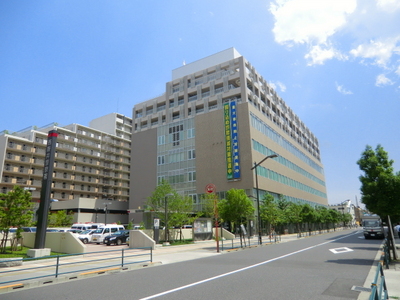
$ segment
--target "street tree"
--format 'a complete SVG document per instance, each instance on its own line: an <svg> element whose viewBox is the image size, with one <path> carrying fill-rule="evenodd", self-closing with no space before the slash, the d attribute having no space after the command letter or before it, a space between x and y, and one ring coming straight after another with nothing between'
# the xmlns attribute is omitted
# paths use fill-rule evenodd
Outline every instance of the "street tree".
<svg viewBox="0 0 400 300"><path fill-rule="evenodd" d="M73 222L73 214L72 212L68 213L67 212L66 210L59 210L59 211L51 213L52 212L49 212L48 221L48 226L53 227L62 227L71 226Z"/></svg>
<svg viewBox="0 0 400 300"><path fill-rule="evenodd" d="M301 208L301 213L300 213L302 221L306 224L309 232L311 233L311 224L315 223L317 218L316 210L310 205L308 204L303 204Z"/></svg>
<svg viewBox="0 0 400 300"><path fill-rule="evenodd" d="M389 214L392 218L399 219L400 217L400 203L399 199L400 195L400 173L394 174L393 163L395 162L389 158L388 154L381 145L378 145L374 151L371 146L367 145L366 148L361 157L357 162L363 174L359 177L361 184L362 201L370 212L377 214L382 218L386 218Z"/></svg>
<svg viewBox="0 0 400 300"><path fill-rule="evenodd" d="M234 225L230 228L236 228L233 226L238 226L243 223L244 223L252 217L254 213L254 209L252 201L249 199L244 190L240 189L229 189L226 194L226 198L219 201L218 209L221 219Z"/></svg>
<svg viewBox="0 0 400 300"><path fill-rule="evenodd" d="M285 212L286 213L286 217L289 221L291 223L295 224L297 229L298 234L301 235L301 229L300 225L302 222L302 214L301 216L302 210L302 206L296 203L292 202L290 202Z"/></svg>
<svg viewBox="0 0 400 300"><path fill-rule="evenodd" d="M283 216L282 218L283 213L282 212L279 208L272 195L268 193L266 193L260 206L260 215L261 219L269 224L269 232L271 232L272 228L276 229L279 224L283 223Z"/></svg>
<svg viewBox="0 0 400 300"><path fill-rule="evenodd" d="M5 194L0 192L0 230L3 231L3 237L0 243L0 252L5 254L6 250L6 242L9 237L9 231L10 227L17 227L16 238L21 238L21 227L25 226L29 226L32 221L32 217L33 213L31 209L32 207L31 199L31 195L29 191L25 190L19 186L15 186L12 190Z"/></svg>
<svg viewBox="0 0 400 300"><path fill-rule="evenodd" d="M193 201L191 197L181 195L175 190L171 186L167 181L163 180L160 185L158 185L147 201L147 205L150 211L153 211L155 215L165 225L165 230L168 230L172 227L177 227L181 228L183 224L192 224L195 219L199 217L199 214L193 212ZM182 239L182 233L180 230L180 235Z"/></svg>

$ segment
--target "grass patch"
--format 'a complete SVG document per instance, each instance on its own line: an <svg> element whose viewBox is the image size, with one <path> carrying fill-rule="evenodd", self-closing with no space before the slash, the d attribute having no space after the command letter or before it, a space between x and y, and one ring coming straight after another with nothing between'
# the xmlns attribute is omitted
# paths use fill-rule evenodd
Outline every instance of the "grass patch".
<svg viewBox="0 0 400 300"><path fill-rule="evenodd" d="M22 247L22 250L19 246L18 249L19 250L13 251L12 252L10 247L7 247L5 253L0 253L0 260L4 258L20 258L20 257L24 258L28 258L27 253L30 248L24 247ZM50 255L62 255L65 253L51 252Z"/></svg>
<svg viewBox="0 0 400 300"><path fill-rule="evenodd" d="M188 244L192 244L194 243L192 239L188 240L182 240L170 241L170 245L173 246L184 245Z"/></svg>

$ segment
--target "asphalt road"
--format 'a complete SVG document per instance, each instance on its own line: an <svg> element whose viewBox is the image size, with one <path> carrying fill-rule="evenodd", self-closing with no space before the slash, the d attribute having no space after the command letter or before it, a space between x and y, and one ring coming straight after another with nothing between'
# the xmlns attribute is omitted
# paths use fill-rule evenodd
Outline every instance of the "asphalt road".
<svg viewBox="0 0 400 300"><path fill-rule="evenodd" d="M245 299L316 299L320 300L357 299L359 292L351 290L353 286L363 286L382 240L364 240L362 232L354 231L338 232L301 239L291 242L253 248L193 260L115 274L96 277L10 293L1 295L1 300L16 299L59 299L89 300L96 299Z"/></svg>

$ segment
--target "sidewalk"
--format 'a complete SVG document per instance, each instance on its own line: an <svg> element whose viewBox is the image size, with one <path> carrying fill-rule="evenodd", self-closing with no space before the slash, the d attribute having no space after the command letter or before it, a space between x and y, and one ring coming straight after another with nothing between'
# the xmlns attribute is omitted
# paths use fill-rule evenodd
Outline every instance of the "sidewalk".
<svg viewBox="0 0 400 300"><path fill-rule="evenodd" d="M225 254L234 251L242 250L239 248L228 249L231 245L229 241L224 241L224 252L220 243L220 252L217 252L216 241L199 241L191 244L176 246L167 246L157 245L153 252L153 263L148 262L140 264L129 265L123 268L119 267L111 268L89 272L80 272L72 273L67 276L41 278L13 283L0 285L0 294L5 293L12 292L21 288L31 288L40 286L51 283L60 283L64 281L68 281L103 274L121 272L134 269L191 260L199 258ZM384 269L384 273L387 286L389 292L389 296L400 298L400 260L397 262L392 262L389 269ZM370 288L376 272L376 267L381 256L381 251L378 251L375 261L364 284L363 288ZM290 234L288 235L282 235L281 239L278 243L290 242L298 239L297 234ZM370 292L361 292L357 300L364 300L369 299ZM67 258L69 262L84 261L84 256ZM270 244L270 239L264 236L262 241L264 246ZM27 263L32 265L36 264L41 265L45 265L44 260ZM0 280L5 282L4 277L10 278L12 275L0 274ZM20 267L11 267L14 269L19 269L27 268L27 264ZM31 277L36 276L39 272L33 270ZM396 238L396 244L400 244L400 239ZM28 271L23 272L25 276ZM255 245L251 247L256 247L259 245ZM308 236L302 237L307 238Z"/></svg>

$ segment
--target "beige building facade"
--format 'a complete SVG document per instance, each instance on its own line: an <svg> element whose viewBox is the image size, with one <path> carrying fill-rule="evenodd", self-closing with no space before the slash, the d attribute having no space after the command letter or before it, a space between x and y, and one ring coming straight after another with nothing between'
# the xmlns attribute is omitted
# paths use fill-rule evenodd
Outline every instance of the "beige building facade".
<svg viewBox="0 0 400 300"><path fill-rule="evenodd" d="M109 208L108 213L116 215L108 219L114 221L118 219L124 223L128 222L127 210L129 197L131 132L132 119L119 114L111 114L98 121L102 125L101 130L96 128L96 123L89 127L77 124L62 126L55 124L50 124L40 128L32 127L13 133L6 131L0 133L0 192L7 193L17 184L30 191L34 202L39 202L40 198L48 131L56 129L58 133L51 189L51 198L54 203L64 202L53 207L88 215L75 216L75 220L90 220L95 221L96 215L105 213L104 209L107 204ZM83 203L76 200L81 198L96 200L97 207L81 207L75 204ZM113 206L108 203L115 203Z"/></svg>
<svg viewBox="0 0 400 300"><path fill-rule="evenodd" d="M266 191L277 197L281 195L292 202L328 206L323 166L320 155L318 140L314 135L253 66L233 48L226 50L183 66L172 71L172 80L166 83L166 92L161 96L135 105L133 109L132 156L130 194L130 210L144 208L148 198L162 179L167 180L178 192L193 197L195 204L195 210L202 210L200 195L204 193L207 185L214 184L221 199L229 189L244 189L249 196L256 199L256 173L251 168L267 156L277 154L277 158L267 160L256 169L261 200Z"/></svg>

